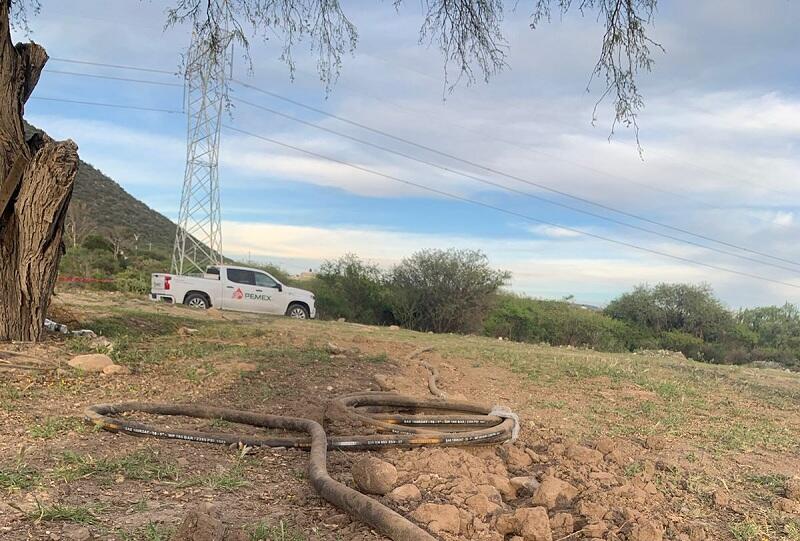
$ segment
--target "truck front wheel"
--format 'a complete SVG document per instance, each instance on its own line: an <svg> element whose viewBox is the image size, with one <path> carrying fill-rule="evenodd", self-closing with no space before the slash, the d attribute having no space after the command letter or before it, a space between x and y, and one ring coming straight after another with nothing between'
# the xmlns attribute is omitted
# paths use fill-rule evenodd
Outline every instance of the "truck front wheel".
<svg viewBox="0 0 800 541"><path fill-rule="evenodd" d="M192 308L201 309L209 309L209 303L206 297L199 293L190 293L186 295L184 300L184 304Z"/></svg>
<svg viewBox="0 0 800 541"><path fill-rule="evenodd" d="M287 309L286 315L292 318L299 319L310 319L310 314L308 308L301 304L297 303L294 303L289 305Z"/></svg>

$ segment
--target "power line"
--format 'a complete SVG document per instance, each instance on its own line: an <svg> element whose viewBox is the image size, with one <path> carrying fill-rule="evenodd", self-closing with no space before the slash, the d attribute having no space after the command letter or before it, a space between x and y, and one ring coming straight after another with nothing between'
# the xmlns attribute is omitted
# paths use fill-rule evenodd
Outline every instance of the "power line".
<svg viewBox="0 0 800 541"><path fill-rule="evenodd" d="M504 144L508 144L531 151L535 152L546 157L600 174L618 179L678 198L688 199L707 207L713 207L707 203L698 200L685 194L679 194L659 187L651 186L627 177L615 174L559 157L529 146L491 136L491 138ZM582 201L588 204L596 205L611 211L616 212L663 227L710 241L772 259L798 265L798 262L774 256L689 231L653 220L647 219L631 213L610 207L588 200ZM163 73L176 76L179 74L167 70L125 65L60 58L50 58L55 61L147 72ZM741 184L754 185L753 183L739 178L688 162L684 161L689 166L735 180ZM267 93L266 91L243 82L234 80L241 85L259 91ZM382 135L394 138L408 144L416 145L417 144L379 131ZM347 122L346 120L321 110L312 108L317 112ZM444 121L468 131L474 131L456 123ZM562 195L583 200L578 196L556 191ZM775 193L782 194L787 193L778 190L766 189ZM298 102L292 102L296 105L303 107L311 107ZM371 128L355 123L355 125L369 130ZM272 94L279 99L286 99L281 96ZM432 152L437 152L432 149L426 149ZM378 101L386 101L384 98ZM538 186L543 189L548 189L541 186ZM766 188L759 186L762 190ZM451 159L458 159L452 156Z"/></svg>
<svg viewBox="0 0 800 541"><path fill-rule="evenodd" d="M36 100L56 102L105 107L111 108L157 112L172 114L184 114L183 111L147 107L130 105L107 103L61 98L34 96L29 99Z"/></svg>
<svg viewBox="0 0 800 541"><path fill-rule="evenodd" d="M183 87L183 85L179 83L175 83L159 81L148 80L111 76L106 75L92 74L68 71L56 70L48 68L44 70L47 73L93 78L111 80L125 82L139 83L164 86L173 87Z"/></svg>
<svg viewBox="0 0 800 541"><path fill-rule="evenodd" d="M536 182L507 173L413 141L387 132L346 118L281 95L231 78L235 83L250 89L351 125L394 140L468 165L476 168L526 184L615 213L671 230L763 257L790 264L800 266L800 262L765 253L722 240L674 226L633 213L619 209Z"/></svg>
<svg viewBox="0 0 800 541"><path fill-rule="evenodd" d="M625 211L542 184L515 176L391 134L308 105L240 81L233 80L240 85L361 128L451 159L524 183L613 212L698 238L778 261L782 261L794 265L800 265L800 262L775 256L667 224L636 214ZM503 189L627 227L723 254L794 272L798 270L715 248L594 213L496 183L377 145L316 125L240 99L244 103L313 127L431 166ZM64 59L54 59L59 61L149 72L176 74L165 70L132 66ZM48 70L53 72L79 76L93 77L131 82L180 87L178 83L170 83L52 70ZM75 100L61 100L67 102L102 106L175 113L175 111L129 106L122 106L92 102L79 102ZM594 170L602 174L606 173Z"/></svg>
<svg viewBox="0 0 800 541"><path fill-rule="evenodd" d="M636 230L729 256L796 273L800 272L799 269L768 262L745 255L736 253L706 245L619 220L557 201L536 195L532 193L510 187L499 183L426 160L322 126L240 98L233 98L234 101L256 108L295 122L392 154L453 174L468 178L484 184L586 215Z"/></svg>
<svg viewBox="0 0 800 541"><path fill-rule="evenodd" d="M168 74L171 75L177 75L176 71L171 71L162 69L141 67L125 65L79 60L54 57L50 57L49 61L95 66L138 71L147 72Z"/></svg>
<svg viewBox="0 0 800 541"><path fill-rule="evenodd" d="M314 157L335 163L400 183L456 200L468 203L520 218L529 221L558 228L578 234L605 241L652 254L719 271L800 289L800 285L746 272L699 261L646 247L636 244L543 220L518 212L421 184L321 154L247 131L223 124L223 128Z"/></svg>

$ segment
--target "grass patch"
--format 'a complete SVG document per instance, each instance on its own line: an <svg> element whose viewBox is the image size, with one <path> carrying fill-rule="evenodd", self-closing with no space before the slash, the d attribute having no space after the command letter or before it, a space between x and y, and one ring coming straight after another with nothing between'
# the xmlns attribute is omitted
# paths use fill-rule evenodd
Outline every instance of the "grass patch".
<svg viewBox="0 0 800 541"><path fill-rule="evenodd" d="M388 362L389 358L386 352L382 352L374 355L367 355L361 358L366 362L373 364L382 364Z"/></svg>
<svg viewBox="0 0 800 541"><path fill-rule="evenodd" d="M56 476L68 482L87 477L109 477L113 475L121 475L127 479L136 480L154 480L161 481L168 480L173 481L177 480L179 473L177 466L172 463L162 459L152 451L140 450L128 455L116 458L105 458L95 459L90 455L86 454L82 455L69 451L64 452L61 457L59 466L56 470Z"/></svg>
<svg viewBox="0 0 800 541"><path fill-rule="evenodd" d="M60 434L72 431L82 432L86 429L86 425L79 419L74 417L49 417L42 422L34 425L29 428L28 432L31 437L41 439L51 439Z"/></svg>
<svg viewBox="0 0 800 541"><path fill-rule="evenodd" d="M39 483L41 476L39 472L21 461L17 461L13 466L8 468L4 467L0 467L0 488L8 490L20 490L32 487Z"/></svg>
<svg viewBox="0 0 800 541"><path fill-rule="evenodd" d="M747 480L757 485L759 485L777 494L781 494L783 492L787 477L779 474L769 474L767 475L750 475L746 477Z"/></svg>
<svg viewBox="0 0 800 541"><path fill-rule="evenodd" d="M730 525L730 532L737 541L761 541L769 538L761 525L751 518L749 518L740 522L734 523Z"/></svg>
<svg viewBox="0 0 800 541"><path fill-rule="evenodd" d="M178 488L184 488L196 486L202 486L210 489L229 492L250 484L244 477L243 465L241 461L237 461L232 467L225 471L193 476L178 484Z"/></svg>
<svg viewBox="0 0 800 541"><path fill-rule="evenodd" d="M67 522L90 525L98 523L98 518L97 513L102 512L102 507L81 505L70 505L55 504L45 506L39 505L38 509L30 515L30 518L36 521L50 521Z"/></svg>
<svg viewBox="0 0 800 541"><path fill-rule="evenodd" d="M289 526L282 520L276 525L271 525L265 522L259 522L252 527L250 534L251 541L305 541L308 539L302 532L295 528Z"/></svg>

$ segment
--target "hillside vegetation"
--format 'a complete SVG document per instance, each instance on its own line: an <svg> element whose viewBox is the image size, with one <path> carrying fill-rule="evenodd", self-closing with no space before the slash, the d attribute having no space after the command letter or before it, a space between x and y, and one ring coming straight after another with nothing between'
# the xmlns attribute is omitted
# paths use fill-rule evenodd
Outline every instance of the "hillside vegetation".
<svg viewBox="0 0 800 541"><path fill-rule="evenodd" d="M68 216L67 231L67 241L73 245L79 244L90 234L100 235L106 238L120 239L144 249L168 252L172 249L176 226L171 220L154 210L128 193L115 181L91 165L81 160L78 169ZM42 131L36 127L26 124L26 136Z"/></svg>

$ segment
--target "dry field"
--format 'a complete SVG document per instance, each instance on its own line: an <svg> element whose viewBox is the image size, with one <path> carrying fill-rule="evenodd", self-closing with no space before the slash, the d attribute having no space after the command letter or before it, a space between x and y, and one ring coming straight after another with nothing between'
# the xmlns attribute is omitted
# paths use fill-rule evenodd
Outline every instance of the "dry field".
<svg viewBox="0 0 800 541"><path fill-rule="evenodd" d="M0 533L3 540L42 539L167 540L190 509L204 502L218 503L226 522L243 530L250 539L277 541L382 539L317 496L306 480L306 453L280 449L250 450L140 438L95 431L80 421L86 405L130 400L197 403L322 419L328 399L349 392L378 389L376 379L404 394L427 398L426 370L408 354L424 345L434 348L423 359L440 368L440 386L450 397L511 407L523 419L520 441L512 447L394 450L374 454L398 467L399 483L416 485L422 501L377 498L446 539L513 539L506 520L515 510L544 505L549 510L549 529L526 533L525 539L690 540L800 540L800 488L792 477L800 474L800 375L776 370L706 365L668 354L614 354L507 342L472 336L436 335L334 322L304 321L215 312L202 313L110 293L65 291L54 300L53 316L70 326L92 328L110 341L112 358L131 372L108 375L87 374L65 365L73 355L108 350L102 341L53 334L44 344L0 344ZM363 453L333 452L328 459L333 477L352 485L351 466ZM150 419L154 423L235 431L241 428L222 421ZM557 478L565 483L552 501L543 504L535 485ZM532 477L533 485L510 484L514 477ZM184 325L198 332L179 332Z"/></svg>

